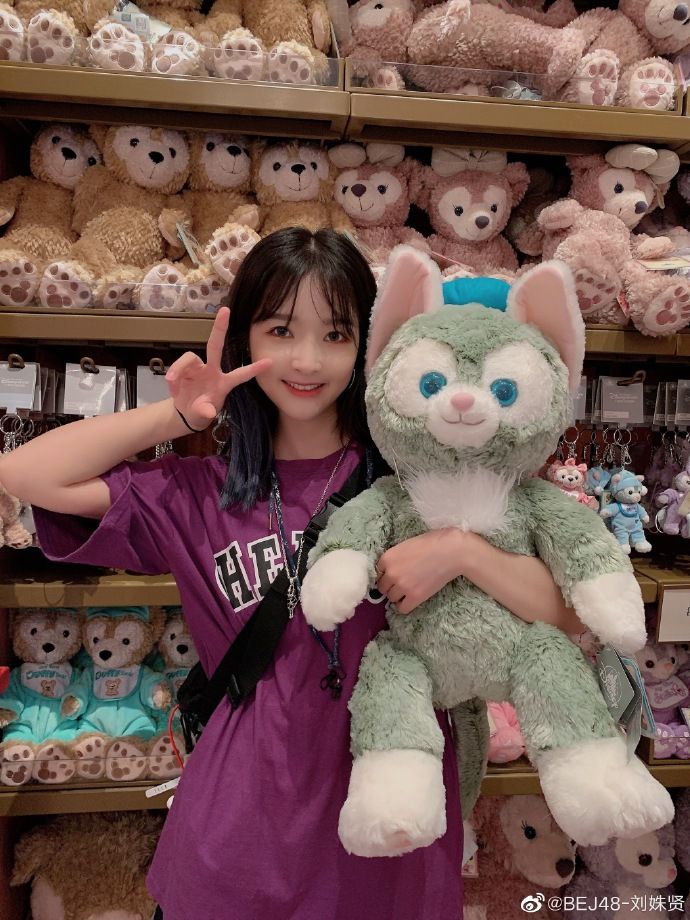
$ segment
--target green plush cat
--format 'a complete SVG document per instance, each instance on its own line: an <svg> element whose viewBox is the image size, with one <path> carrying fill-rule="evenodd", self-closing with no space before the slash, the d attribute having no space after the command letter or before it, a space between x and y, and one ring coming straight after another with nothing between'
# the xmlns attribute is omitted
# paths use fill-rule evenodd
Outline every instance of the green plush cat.
<svg viewBox="0 0 690 920"><path fill-rule="evenodd" d="M629 561L599 518L545 481L529 476L543 465L569 422L572 394L579 385L584 354L584 329L570 272L562 262L546 262L524 274L510 290L506 312L479 306L444 306L439 269L424 253L400 246L393 253L374 311L367 355L367 404L371 436L397 476L385 477L333 514L311 555L301 597L304 614L311 625L326 631L349 618L376 580L375 563L387 548L430 529L453 526L479 533L507 552L541 556L581 620L602 640L629 654L645 645L644 609ZM442 777L442 735L433 712L436 705L462 723L475 700L510 700L516 708L529 757L536 767L549 808L562 829L581 845L597 845L614 836L633 837L667 824L674 817L671 797L636 758L627 759L626 746L604 703L593 670L580 651L562 632L546 624L523 622L462 577L458 578L408 616L389 615L389 628L367 646L351 703L354 764L348 796L341 813L338 833L347 850L361 856L397 855L431 843L445 832L445 793Z"/></svg>

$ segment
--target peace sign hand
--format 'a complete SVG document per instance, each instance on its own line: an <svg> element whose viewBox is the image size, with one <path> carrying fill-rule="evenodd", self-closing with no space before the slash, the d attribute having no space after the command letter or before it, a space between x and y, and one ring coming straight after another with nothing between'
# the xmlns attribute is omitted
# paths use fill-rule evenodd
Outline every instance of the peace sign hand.
<svg viewBox="0 0 690 920"><path fill-rule="evenodd" d="M225 373L221 370L221 360L230 314L228 307L222 307L217 314L206 347L206 363L194 352L186 352L170 366L165 378L175 406L193 428L205 429L218 414L224 405L226 397L235 387L252 379L272 365L271 359L264 359Z"/></svg>

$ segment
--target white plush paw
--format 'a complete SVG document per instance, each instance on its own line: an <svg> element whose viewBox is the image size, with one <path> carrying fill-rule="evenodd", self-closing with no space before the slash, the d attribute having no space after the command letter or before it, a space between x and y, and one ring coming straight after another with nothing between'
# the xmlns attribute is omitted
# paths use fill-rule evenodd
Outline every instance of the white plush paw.
<svg viewBox="0 0 690 920"><path fill-rule="evenodd" d="M620 572L607 574L576 584L571 592L572 601L579 619L603 642L610 644L624 654L633 654L646 644L646 633L644 607L640 589L632 573Z"/></svg>
<svg viewBox="0 0 690 920"><path fill-rule="evenodd" d="M75 40L59 17L51 10L42 10L32 17L28 25L28 59L34 63L56 65L65 65L71 62L75 49Z"/></svg>
<svg viewBox="0 0 690 920"><path fill-rule="evenodd" d="M262 44L246 30L238 30L225 35L213 52L211 59L211 68L214 74L221 78L238 80L255 81L260 81L264 79L266 64L266 54Z"/></svg>
<svg viewBox="0 0 690 920"><path fill-rule="evenodd" d="M115 741L108 749L105 759L105 772L108 779L119 782L137 780L144 776L147 770L147 758L142 748L130 742L124 741Z"/></svg>
<svg viewBox="0 0 690 920"><path fill-rule="evenodd" d="M258 235L248 227L244 227L225 232L216 233L206 250L208 256L216 273L229 284L233 281L243 260L260 239Z"/></svg>
<svg viewBox="0 0 690 920"><path fill-rule="evenodd" d="M183 310L184 288L182 274L170 264L161 263L152 267L145 275L139 287L139 306L141 310L156 312L178 312Z"/></svg>
<svg viewBox="0 0 690 920"><path fill-rule="evenodd" d="M576 84L577 101L581 104L603 106L613 104L616 94L619 76L619 67L617 59L609 50L598 50L585 55L582 59L573 79Z"/></svg>
<svg viewBox="0 0 690 920"><path fill-rule="evenodd" d="M180 774L181 768L174 754L171 742L167 734L155 740L149 755L149 776L154 779L161 780L171 778ZM179 751L183 750L180 739L176 737L176 744Z"/></svg>
<svg viewBox="0 0 690 920"><path fill-rule="evenodd" d="M221 305L226 302L229 292L229 286L217 278L206 278L205 280L186 284L184 306L186 311L196 313L208 313L215 314Z"/></svg>
<svg viewBox="0 0 690 920"><path fill-rule="evenodd" d="M270 81L275 82L306 85L315 83L314 69L313 62L307 54L298 53L290 43L280 43L270 50L268 57L268 77Z"/></svg>
<svg viewBox="0 0 690 920"><path fill-rule="evenodd" d="M682 281L671 284L649 301L644 310L643 316L635 316L635 324L642 331L652 335L661 336L672 334L690 324L690 286L684 278Z"/></svg>
<svg viewBox="0 0 690 920"><path fill-rule="evenodd" d="M151 57L151 71L158 74L185 75L194 74L198 72L201 56L201 45L194 37L183 31L172 30L163 36L153 45Z"/></svg>
<svg viewBox="0 0 690 920"><path fill-rule="evenodd" d="M580 268L575 271L574 277L579 306L583 316L588 317L598 314L615 304L617 300L618 288L614 283L603 278L584 268Z"/></svg>
<svg viewBox="0 0 690 920"><path fill-rule="evenodd" d="M31 780L34 752L30 745L19 742L7 742L0 751L0 784L8 786L18 786L23 785Z"/></svg>
<svg viewBox="0 0 690 920"><path fill-rule="evenodd" d="M651 552L652 546L647 540L643 540L634 544L634 549L639 552L644 553Z"/></svg>
<svg viewBox="0 0 690 920"><path fill-rule="evenodd" d="M116 22L108 22L96 30L89 39L89 50L92 61L98 68L111 71L140 72L144 70L146 57L145 48L141 39L135 32Z"/></svg>
<svg viewBox="0 0 690 920"><path fill-rule="evenodd" d="M17 307L30 305L34 300L39 283L40 277L37 266L32 260L25 258L2 257L0 253L0 304L7 306L13 306Z"/></svg>
<svg viewBox="0 0 690 920"><path fill-rule="evenodd" d="M105 740L97 736L86 736L72 744L77 763L77 773L80 778L92 780L101 779L105 773L105 764L104 757L106 746Z"/></svg>
<svg viewBox="0 0 690 920"><path fill-rule="evenodd" d="M349 549L339 549L328 553L317 560L307 573L303 582L300 599L301 606L307 622L318 630L329 631L352 617L359 603L364 599L369 589L369 561L364 553Z"/></svg>
<svg viewBox="0 0 690 920"><path fill-rule="evenodd" d="M441 759L426 752L415 750L390 750L386 751L368 751L355 759L346 802L341 810L338 829L341 842L349 853L365 857L397 856L431 844L446 832L445 794Z"/></svg>
<svg viewBox="0 0 690 920"><path fill-rule="evenodd" d="M70 751L67 747L57 743L52 743L44 746L37 752L33 769L33 776L39 783L48 784L61 784L69 782L76 773L76 764Z"/></svg>
<svg viewBox="0 0 690 920"><path fill-rule="evenodd" d="M94 295L94 302L96 306L101 307L107 310L118 310L130 308L132 303L132 295L136 286L135 281L105 281L104 283L97 285Z"/></svg>
<svg viewBox="0 0 690 920"><path fill-rule="evenodd" d="M405 83L397 68L391 65L385 65L378 68L375 73L373 79L373 84L376 88L394 90L400 90L405 89Z"/></svg>
<svg viewBox="0 0 690 920"><path fill-rule="evenodd" d="M571 747L544 752L535 759L542 789L552 815L563 831L580 845L603 845L612 837L633 838L660 828L673 820L674 808L668 792L636 757L627 760L626 742L621 735L612 738L594 739Z"/></svg>
<svg viewBox="0 0 690 920"><path fill-rule="evenodd" d="M0 11L0 61L21 61L23 57L25 35L22 21L10 11L5 9Z"/></svg>
<svg viewBox="0 0 690 920"><path fill-rule="evenodd" d="M665 111L671 108L676 88L673 72L670 66L657 62L641 66L633 71L630 80L628 92L631 106L648 110Z"/></svg>
<svg viewBox="0 0 690 920"><path fill-rule="evenodd" d="M92 294L91 289L67 263L56 262L48 266L40 282L38 294L41 305L48 309L68 309L85 308L91 306Z"/></svg>

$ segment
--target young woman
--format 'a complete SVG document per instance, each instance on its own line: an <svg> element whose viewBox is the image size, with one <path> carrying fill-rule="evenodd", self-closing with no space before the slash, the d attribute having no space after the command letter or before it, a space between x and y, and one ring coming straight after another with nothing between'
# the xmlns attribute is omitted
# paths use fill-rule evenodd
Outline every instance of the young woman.
<svg viewBox="0 0 690 920"><path fill-rule="evenodd" d="M208 341L205 362L190 351L176 361L167 374L171 398L140 409L76 422L49 432L0 459L0 482L32 506L43 551L51 558L175 576L186 615L205 670L211 674L283 563L285 546L294 557L304 525L356 467L369 442L364 409L364 353L375 284L364 258L348 239L333 232L293 228L268 236L252 250L240 269L231 294L231 309L218 312ZM338 651L345 679L339 700L320 687L334 649L332 635L314 638L299 611L288 623L271 666L252 697L232 714L225 700L214 713L184 771L149 875L149 887L166 920L458 920L462 917L461 869L462 837L456 765L445 716L438 717L446 737L444 766L449 830L435 845L398 858L364 859L347 855L337 837L338 814L346 795L351 767L347 705L365 644L385 625L384 604L367 601L357 616L341 628ZM449 529L422 535L386 552L378 562L379 586L403 616L462 574L525 620L544 619L572 633L581 629L540 560L508 555L476 536ZM207 427L225 406L231 431L222 456L181 458L171 453L154 462L124 461L141 450Z"/></svg>

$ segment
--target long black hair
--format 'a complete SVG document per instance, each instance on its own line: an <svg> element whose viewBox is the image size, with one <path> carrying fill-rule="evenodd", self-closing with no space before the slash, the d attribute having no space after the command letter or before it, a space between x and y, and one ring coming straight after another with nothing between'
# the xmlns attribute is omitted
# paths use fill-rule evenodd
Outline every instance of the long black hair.
<svg viewBox="0 0 690 920"><path fill-rule="evenodd" d="M352 336L357 335L359 344L353 382L338 398L336 405L339 433L343 439L351 438L363 445L370 445L364 400L364 359L370 316L376 292L375 280L363 255L348 237L329 229L312 232L298 226L277 231L260 241L243 261L230 291L230 318L221 366L227 371L249 362L249 334L252 323L270 318L292 297L291 318L300 282L309 275L318 284L332 311L334 326ZM269 494L277 411L254 379L230 391L223 408L231 432L220 453L228 458L228 469L220 500L222 508L238 505L245 511Z"/></svg>

